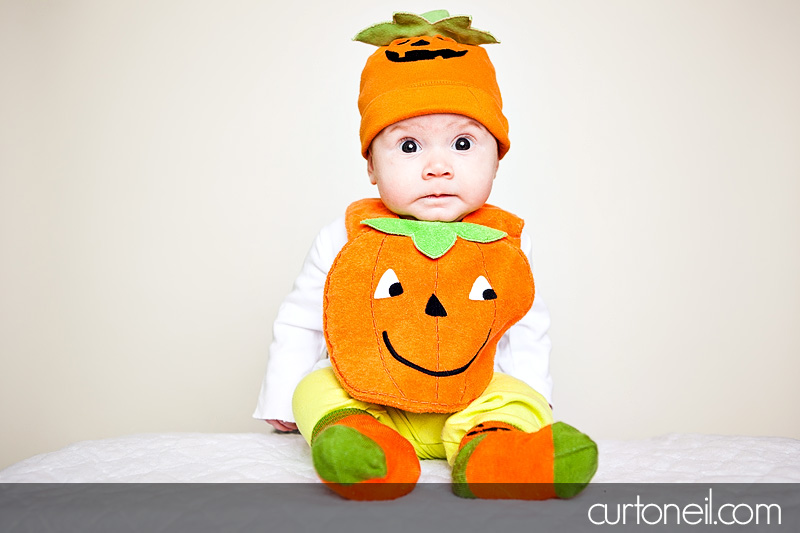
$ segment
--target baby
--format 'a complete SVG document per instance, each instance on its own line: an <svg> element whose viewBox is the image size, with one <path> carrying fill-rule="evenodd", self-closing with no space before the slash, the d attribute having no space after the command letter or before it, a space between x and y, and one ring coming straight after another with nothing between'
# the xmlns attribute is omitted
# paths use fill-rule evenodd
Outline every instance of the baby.
<svg viewBox="0 0 800 533"><path fill-rule="evenodd" d="M313 461L320 478L341 496L358 499L394 498L411 490L419 475L419 458L446 458L453 466L454 490L459 496L532 499L573 496L588 483L596 467L596 449L592 441L564 423L553 424L550 402L552 383L549 372L549 314L539 298L534 299L530 269L531 241L517 217L486 204L501 158L509 151L508 126L493 66L481 45L496 42L490 34L470 28L470 17L450 17L442 11L421 15L395 14L393 22L371 26L355 38L380 47L363 69L359 99L362 151L371 183L377 186L380 200L355 202L347 215L322 229L276 319L268 366L255 415L280 431L298 430L312 446ZM345 362L354 355L327 354L332 345L345 345L358 333L351 329L342 342L332 339L330 316L323 325L323 313L337 313L337 295L324 292L339 290L329 275L336 260L339 270L355 270L342 250L369 229L369 215L405 220L432 233L448 234L444 223L461 222L459 240L485 243L502 241L511 257L503 269L525 269L512 282L520 287L516 315L490 333L467 365L443 370L425 368L397 353L384 330L383 344L393 358L416 372L406 386L398 375L390 376L392 392L380 388L371 367L348 372ZM376 289L370 285L374 299L398 297L413 280L400 281L392 269L386 269ZM502 300L510 291L482 275L475 278L469 300ZM448 316L447 306L434 292L427 299L423 319L440 321ZM430 380L437 400L409 392L409 387L425 389L425 380ZM448 381L462 375L454 399L448 399ZM564 455L581 456L580 465L565 464ZM392 235L408 235L400 230L386 230L376 223L372 227ZM431 260L440 259L419 245L415 236L415 246ZM581 470L567 480L558 469ZM509 452L519 449L520 460L508 462ZM383 492L374 490L376 481L392 488ZM479 383L473 395L468 392L467 381ZM499 246L480 248L484 258ZM491 365L484 371L479 368L485 359ZM377 254L361 253L376 262ZM469 231L477 231L482 237L470 237ZM481 493L477 487L496 487ZM496 229L483 227L490 220Z"/></svg>

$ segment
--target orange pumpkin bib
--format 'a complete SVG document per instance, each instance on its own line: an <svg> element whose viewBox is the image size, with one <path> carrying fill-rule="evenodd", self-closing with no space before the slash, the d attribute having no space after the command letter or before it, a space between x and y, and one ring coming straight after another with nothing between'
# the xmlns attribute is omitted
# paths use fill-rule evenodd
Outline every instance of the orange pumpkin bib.
<svg viewBox="0 0 800 533"><path fill-rule="evenodd" d="M416 412L446 413L460 411L482 393L492 379L496 344L506 331L529 311L535 294L530 266L519 245L523 221L514 215L488 204L456 223L426 222L400 219L377 199L365 199L349 205L346 215L348 241L334 261L327 278L323 303L324 332L333 370L344 389L356 399Z"/></svg>

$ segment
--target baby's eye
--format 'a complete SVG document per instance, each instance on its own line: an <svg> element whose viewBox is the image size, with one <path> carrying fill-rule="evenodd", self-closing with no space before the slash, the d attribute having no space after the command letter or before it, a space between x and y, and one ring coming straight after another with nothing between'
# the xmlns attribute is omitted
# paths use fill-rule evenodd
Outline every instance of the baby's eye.
<svg viewBox="0 0 800 533"><path fill-rule="evenodd" d="M464 137L460 137L454 142L453 146L456 150L463 151L471 149L471 144L470 140Z"/></svg>
<svg viewBox="0 0 800 533"><path fill-rule="evenodd" d="M402 151L406 153L413 153L417 151L418 150L418 146L416 142L412 140L404 140L401 146Z"/></svg>

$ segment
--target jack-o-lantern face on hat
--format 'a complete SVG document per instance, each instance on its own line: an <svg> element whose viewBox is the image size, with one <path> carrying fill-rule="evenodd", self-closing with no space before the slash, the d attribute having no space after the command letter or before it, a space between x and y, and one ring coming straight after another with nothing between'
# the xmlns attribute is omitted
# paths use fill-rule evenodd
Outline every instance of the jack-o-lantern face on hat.
<svg viewBox="0 0 800 533"><path fill-rule="evenodd" d="M388 60L394 62L409 62L431 60L439 58L446 59L461 57L468 53L468 47L461 45L452 39L438 35L431 37L423 37L407 39L400 39L396 40L387 47L384 52Z"/></svg>
<svg viewBox="0 0 800 533"><path fill-rule="evenodd" d="M488 242L475 242L459 237L448 251L436 260L426 256L415 245L418 235L396 235L362 227L341 251L329 272L324 303L325 333L332 365L341 385L354 398L417 412L454 412L464 408L484 391L492 377L496 344L509 327L527 312L533 301L533 281L527 260L513 239L504 237ZM444 223L423 223L420 232L451 230Z"/></svg>
<svg viewBox="0 0 800 533"><path fill-rule="evenodd" d="M395 13L392 22L378 23L360 32L354 39L380 47L368 59L362 72L358 103L361 119L360 134L362 155L367 158L372 140L386 127L399 121L417 116L438 113L460 114L478 121L491 132L498 142L498 155L501 159L509 149L508 122L502 111L502 99L494 68L483 45L498 42L491 34L471 27L471 18L467 16L451 16L444 10L417 15L408 13Z"/></svg>

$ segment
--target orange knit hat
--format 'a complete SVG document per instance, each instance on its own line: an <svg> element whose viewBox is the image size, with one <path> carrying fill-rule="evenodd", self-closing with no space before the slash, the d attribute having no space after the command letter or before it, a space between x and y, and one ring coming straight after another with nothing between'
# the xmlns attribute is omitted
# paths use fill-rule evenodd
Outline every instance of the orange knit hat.
<svg viewBox="0 0 800 533"><path fill-rule="evenodd" d="M498 42L491 34L470 28L472 19L467 16L450 17L445 10L426 13L421 16L407 13L394 13L393 22L377 24L360 32L354 39L381 47L369 57L362 73L358 106L362 117L360 131L362 153L366 159L372 139L389 125L411 117L437 113L451 113L465 115L478 121L490 131L498 141L498 155L500 159L509 151L508 122L502 111L502 98L496 81L495 70L484 49L478 45Z"/></svg>

